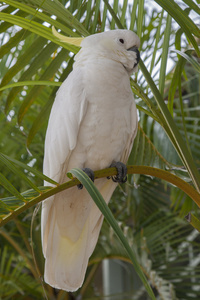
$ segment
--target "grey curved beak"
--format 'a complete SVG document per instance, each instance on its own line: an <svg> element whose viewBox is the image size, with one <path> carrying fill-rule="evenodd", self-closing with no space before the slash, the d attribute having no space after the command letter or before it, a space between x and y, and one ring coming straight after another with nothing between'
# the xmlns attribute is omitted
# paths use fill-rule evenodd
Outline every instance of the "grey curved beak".
<svg viewBox="0 0 200 300"><path fill-rule="evenodd" d="M135 46L132 47L126 50L129 51L134 51L136 54L137 59L136 57L137 60L137 65L139 63L140 57L140 53L137 47Z"/></svg>

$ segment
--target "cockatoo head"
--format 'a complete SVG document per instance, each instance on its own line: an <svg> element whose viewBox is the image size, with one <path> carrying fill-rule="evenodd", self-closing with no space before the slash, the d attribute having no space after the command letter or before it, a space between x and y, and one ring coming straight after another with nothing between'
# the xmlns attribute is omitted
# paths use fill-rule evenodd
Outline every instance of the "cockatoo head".
<svg viewBox="0 0 200 300"><path fill-rule="evenodd" d="M140 41L138 36L133 32L129 30L112 30L105 32L91 35L83 39L81 46L83 51L89 48L91 53L97 53L102 56L116 61L122 64L130 76L134 72L136 72L140 58L140 53L138 49L140 45Z"/></svg>
<svg viewBox="0 0 200 300"><path fill-rule="evenodd" d="M133 32L129 30L124 30L120 29L99 33L82 38L74 38L66 37L58 33L57 32L53 26L53 34L62 41L71 44L78 46L82 48L80 52L81 53L76 56L76 60L85 53L87 56L89 51L90 56L95 55L110 59L115 61L121 63L130 76L133 72L137 72L139 60L140 58L140 54L138 49L140 45L140 41L138 36Z"/></svg>

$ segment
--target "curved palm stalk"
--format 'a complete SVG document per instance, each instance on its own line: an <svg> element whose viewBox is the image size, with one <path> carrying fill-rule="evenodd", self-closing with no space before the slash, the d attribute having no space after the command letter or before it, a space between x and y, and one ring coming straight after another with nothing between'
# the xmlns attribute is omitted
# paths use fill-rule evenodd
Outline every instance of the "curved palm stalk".
<svg viewBox="0 0 200 300"><path fill-rule="evenodd" d="M73 179L69 181L62 184L57 184L57 186L52 188L44 188L40 190L40 195L35 191L31 190L19 195L23 198L23 204L21 205L18 204L16 209L11 208L9 214L5 216L1 214L0 226L4 226L4 225L29 208L37 204L51 196L62 191L71 187L75 186L80 183L77 179ZM162 179L176 186L186 193L200 208L200 195L192 186L181 179L177 176L167 171L151 167L143 166L127 166L127 174L143 174ZM108 168L98 171L94 171L95 179L113 176L117 174L116 168ZM12 200L16 200L16 198L5 198L4 201L9 200L12 204ZM0 204L4 203L2 198ZM88 179L88 177L85 173L85 178ZM50 181L51 179L46 178L47 181ZM69 174L70 177L70 171Z"/></svg>

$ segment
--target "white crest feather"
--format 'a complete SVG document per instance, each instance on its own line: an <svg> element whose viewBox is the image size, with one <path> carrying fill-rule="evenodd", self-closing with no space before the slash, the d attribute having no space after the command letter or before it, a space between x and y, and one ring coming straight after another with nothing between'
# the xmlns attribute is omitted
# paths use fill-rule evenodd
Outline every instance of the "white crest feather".
<svg viewBox="0 0 200 300"><path fill-rule="evenodd" d="M68 37L58 33L55 28L56 27L52 26L52 31L53 35L59 39L61 41L65 43L71 44L76 46L81 47L81 42L82 42L84 38L80 37L74 38L76 37Z"/></svg>

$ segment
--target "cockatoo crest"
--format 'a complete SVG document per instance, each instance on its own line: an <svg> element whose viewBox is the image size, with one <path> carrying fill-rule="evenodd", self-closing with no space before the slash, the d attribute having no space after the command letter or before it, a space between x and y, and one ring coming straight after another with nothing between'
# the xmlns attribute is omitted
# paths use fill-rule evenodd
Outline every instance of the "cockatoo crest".
<svg viewBox="0 0 200 300"><path fill-rule="evenodd" d="M53 35L63 42L66 43L74 45L80 47L81 43L84 38L78 37L77 38L73 37L68 37L58 33L55 28L56 27L52 26L52 31Z"/></svg>
<svg viewBox="0 0 200 300"><path fill-rule="evenodd" d="M76 55L76 62L81 54L82 57L83 52L87 52L88 48L91 55L98 53L100 55L122 63L125 68L130 76L134 72L136 72L138 68L138 63L140 58L138 49L140 45L140 41L137 35L133 31L119 29L96 34L84 38L78 37L77 38L71 37L67 37L60 34L56 31L54 27L52 27L52 31L54 35L62 41L82 48L78 55Z"/></svg>

